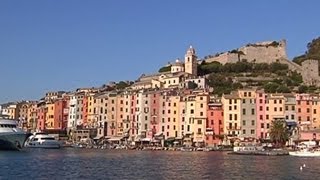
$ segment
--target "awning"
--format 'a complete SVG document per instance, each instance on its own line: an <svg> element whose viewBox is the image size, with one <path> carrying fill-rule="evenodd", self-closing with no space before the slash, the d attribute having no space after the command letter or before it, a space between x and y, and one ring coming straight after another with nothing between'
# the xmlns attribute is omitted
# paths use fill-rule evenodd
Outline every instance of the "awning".
<svg viewBox="0 0 320 180"><path fill-rule="evenodd" d="M149 138L144 138L139 141L149 142L152 140Z"/></svg>
<svg viewBox="0 0 320 180"><path fill-rule="evenodd" d="M164 134L161 132L159 132L154 135L155 136L162 136Z"/></svg>
<svg viewBox="0 0 320 180"><path fill-rule="evenodd" d="M168 141L174 141L175 139L175 137L169 137L165 140Z"/></svg>
<svg viewBox="0 0 320 180"><path fill-rule="evenodd" d="M98 136L93 138L94 140L98 140L104 137L102 136Z"/></svg>
<svg viewBox="0 0 320 180"><path fill-rule="evenodd" d="M109 141L121 141L123 137L113 137L109 139L107 140Z"/></svg>
<svg viewBox="0 0 320 180"><path fill-rule="evenodd" d="M150 142L157 143L159 143L161 141L159 140L154 139Z"/></svg>
<svg viewBox="0 0 320 180"><path fill-rule="evenodd" d="M175 140L182 140L184 138L182 137L176 137Z"/></svg>
<svg viewBox="0 0 320 180"><path fill-rule="evenodd" d="M197 142L204 142L204 140L200 139L199 140L195 139L192 141Z"/></svg>

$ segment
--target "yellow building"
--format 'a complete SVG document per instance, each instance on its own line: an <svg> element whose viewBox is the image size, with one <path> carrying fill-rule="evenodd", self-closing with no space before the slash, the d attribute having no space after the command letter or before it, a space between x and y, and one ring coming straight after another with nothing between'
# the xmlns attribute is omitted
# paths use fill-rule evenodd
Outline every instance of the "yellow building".
<svg viewBox="0 0 320 180"><path fill-rule="evenodd" d="M87 112L88 110L87 115L87 125L90 127L97 127L98 125L98 115L95 111L94 113L95 102L96 102L94 98L96 93L87 93Z"/></svg>
<svg viewBox="0 0 320 180"><path fill-rule="evenodd" d="M285 119L285 98L283 94L269 94L267 99L266 112L266 120L270 120L271 122L274 120L281 119Z"/></svg>
<svg viewBox="0 0 320 180"><path fill-rule="evenodd" d="M12 104L8 106L6 112L7 110L7 114L9 118L10 119L18 119L19 113L18 106L16 104Z"/></svg>
<svg viewBox="0 0 320 180"><path fill-rule="evenodd" d="M195 108L195 113L193 124L193 131L194 137L193 141L197 147L198 146L204 145L205 140L206 124L208 107L209 95L206 93L200 93L196 95L194 104Z"/></svg>
<svg viewBox="0 0 320 180"><path fill-rule="evenodd" d="M34 102L30 104L28 108L27 121L27 126L28 130L35 131L37 126L37 104L38 103Z"/></svg>
<svg viewBox="0 0 320 180"><path fill-rule="evenodd" d="M125 95L123 93L119 93L121 94L118 94L116 100L117 102L115 108L116 106L116 123L117 127L116 131L116 136L123 136L124 132L124 123L123 123L125 108L124 110L125 102Z"/></svg>
<svg viewBox="0 0 320 180"><path fill-rule="evenodd" d="M54 117L54 109L55 107L53 102L47 102L45 106L46 106L46 117L45 128L48 129L54 129L54 122L55 124Z"/></svg>
<svg viewBox="0 0 320 180"><path fill-rule="evenodd" d="M234 92L228 95L224 95L222 96L222 100L224 116L224 132L229 135L235 136L239 136L240 135L241 125L240 117L241 115L241 100L237 93Z"/></svg>
<svg viewBox="0 0 320 180"><path fill-rule="evenodd" d="M315 129L320 129L320 97L318 96L314 96L312 102L312 127Z"/></svg>

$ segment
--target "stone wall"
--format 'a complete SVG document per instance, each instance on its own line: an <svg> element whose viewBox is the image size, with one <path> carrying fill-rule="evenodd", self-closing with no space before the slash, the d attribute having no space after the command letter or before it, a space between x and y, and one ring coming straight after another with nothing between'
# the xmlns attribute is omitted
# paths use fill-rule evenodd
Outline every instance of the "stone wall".
<svg viewBox="0 0 320 180"><path fill-rule="evenodd" d="M317 60L307 60L303 62L302 63L301 69L302 68L301 74L303 78L304 83L307 85L311 85L320 86L319 66L319 61Z"/></svg>
<svg viewBox="0 0 320 180"><path fill-rule="evenodd" d="M269 41L252 44L247 45L230 52L226 52L214 57L209 58L204 61L210 63L211 62L216 61L221 63L222 64L230 63L234 63L238 61L239 59L241 60L245 59L249 62L263 63L267 63L269 64L273 62L277 62L280 59L287 59L286 48L286 40L282 40L277 42L275 41ZM237 52L241 52L240 51L244 52L239 57Z"/></svg>

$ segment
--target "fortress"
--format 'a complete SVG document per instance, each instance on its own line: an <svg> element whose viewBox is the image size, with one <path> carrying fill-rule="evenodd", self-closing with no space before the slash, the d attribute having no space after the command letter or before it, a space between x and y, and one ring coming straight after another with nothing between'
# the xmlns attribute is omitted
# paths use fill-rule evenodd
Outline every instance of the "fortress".
<svg viewBox="0 0 320 180"><path fill-rule="evenodd" d="M215 61L223 64L230 63L234 63L246 60L247 62L262 63L267 63L269 64L274 62L278 62L283 64L287 64L290 70L296 71L302 75L304 83L307 85L311 85L320 86L319 65L319 60L308 60L304 61L301 65L295 63L289 60L288 59L286 51L286 40L281 40L279 41L269 41L261 42L253 44L248 44L244 46L234 50L214 55L207 56L204 60L207 64Z"/></svg>

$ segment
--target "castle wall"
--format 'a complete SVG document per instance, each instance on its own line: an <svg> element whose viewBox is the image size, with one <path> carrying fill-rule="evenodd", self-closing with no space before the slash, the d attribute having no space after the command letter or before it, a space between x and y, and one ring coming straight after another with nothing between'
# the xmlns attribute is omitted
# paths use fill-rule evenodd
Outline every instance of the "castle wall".
<svg viewBox="0 0 320 180"><path fill-rule="evenodd" d="M272 45L272 42L264 42L253 44L247 45L236 50L241 51L245 54L244 55L240 55L240 60L245 59L249 62L264 63L269 63L275 62L280 59L287 59L286 48L286 41L282 40L278 42L277 41L278 45ZM238 54L236 53L225 52L225 53L219 55L219 56L207 59L205 61L209 63L210 62L216 61L221 63L222 64L230 63L234 63L238 61Z"/></svg>
<svg viewBox="0 0 320 180"><path fill-rule="evenodd" d="M302 63L302 70L301 75L302 73L303 80L306 85L313 85L320 86L319 66L319 61L317 60L307 60L303 62Z"/></svg>

